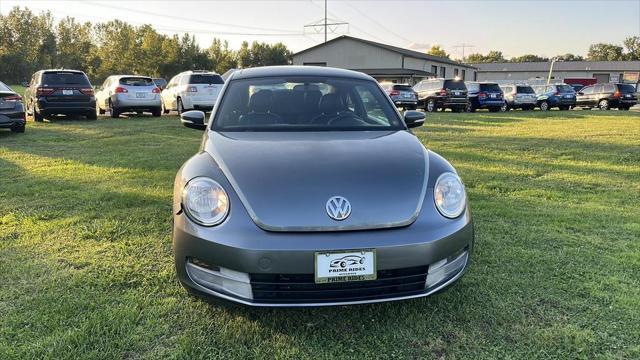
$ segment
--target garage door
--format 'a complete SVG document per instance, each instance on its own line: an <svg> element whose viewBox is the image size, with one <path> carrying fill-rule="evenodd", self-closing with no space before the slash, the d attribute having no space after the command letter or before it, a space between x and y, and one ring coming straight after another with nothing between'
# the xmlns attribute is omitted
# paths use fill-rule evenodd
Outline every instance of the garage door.
<svg viewBox="0 0 640 360"><path fill-rule="evenodd" d="M610 77L609 74L595 74L594 72L593 76L597 81L597 83L607 83L610 81Z"/></svg>

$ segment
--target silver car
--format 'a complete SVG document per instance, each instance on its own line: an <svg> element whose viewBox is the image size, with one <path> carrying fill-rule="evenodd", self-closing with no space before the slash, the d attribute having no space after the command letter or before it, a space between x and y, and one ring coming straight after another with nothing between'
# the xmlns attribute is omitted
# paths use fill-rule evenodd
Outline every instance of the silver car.
<svg viewBox="0 0 640 360"><path fill-rule="evenodd" d="M110 112L111 117L118 118L122 113L129 112L143 113L144 112L151 112L153 116L161 116L161 107L160 90L151 77L132 75L113 75L108 77L96 93L96 106L98 114L105 114L106 110Z"/></svg>
<svg viewBox="0 0 640 360"><path fill-rule="evenodd" d="M179 280L188 290L254 306L320 306L367 303L423 297L443 289L461 277L468 265L474 239L473 225L463 184L452 165L436 153L426 149L410 129L424 123L424 113L408 110L402 116L372 77L361 73L333 68L280 66L238 70L229 77L206 125L203 111L189 111L182 114L181 121L185 126L205 131L200 151L183 165L175 178L173 208L173 236L175 263Z"/></svg>

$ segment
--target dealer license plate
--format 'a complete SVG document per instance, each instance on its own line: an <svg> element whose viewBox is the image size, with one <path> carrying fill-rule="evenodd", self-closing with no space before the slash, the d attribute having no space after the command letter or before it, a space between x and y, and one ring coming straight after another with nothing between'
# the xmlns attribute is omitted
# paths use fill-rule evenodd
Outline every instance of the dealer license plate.
<svg viewBox="0 0 640 360"><path fill-rule="evenodd" d="M376 254L375 249L366 249L362 250L337 251L323 252L315 252L315 283L328 283L354 281L375 280L377 276L376 267Z"/></svg>
<svg viewBox="0 0 640 360"><path fill-rule="evenodd" d="M147 95L143 92L137 92L136 94L136 98L145 98L146 96Z"/></svg>
<svg viewBox="0 0 640 360"><path fill-rule="evenodd" d="M73 95L74 91L69 89L63 89L62 92L63 95Z"/></svg>
<svg viewBox="0 0 640 360"><path fill-rule="evenodd" d="M497 94L491 94L491 98L497 98Z"/></svg>

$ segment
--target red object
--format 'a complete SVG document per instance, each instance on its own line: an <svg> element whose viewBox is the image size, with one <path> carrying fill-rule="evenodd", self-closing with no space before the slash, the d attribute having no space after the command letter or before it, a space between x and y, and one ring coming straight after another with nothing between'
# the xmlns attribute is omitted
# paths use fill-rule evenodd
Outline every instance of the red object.
<svg viewBox="0 0 640 360"><path fill-rule="evenodd" d="M621 93L620 91L616 91L613 95L613 98L617 98L616 99L621 97Z"/></svg>
<svg viewBox="0 0 640 360"><path fill-rule="evenodd" d="M81 87L80 92L86 95L94 95L94 91L93 88L82 88Z"/></svg>
<svg viewBox="0 0 640 360"><path fill-rule="evenodd" d="M157 87L155 87L152 91L152 93L159 93L162 91Z"/></svg>
<svg viewBox="0 0 640 360"><path fill-rule="evenodd" d="M57 89L53 88L50 88L38 87L36 91L36 95L39 96L45 96L53 94Z"/></svg>
<svg viewBox="0 0 640 360"><path fill-rule="evenodd" d="M481 99L485 99L487 97L487 93L483 92L479 92L478 94L478 98Z"/></svg>
<svg viewBox="0 0 640 360"><path fill-rule="evenodd" d="M597 80L594 78L564 78L563 81L566 84L572 85L575 84L579 84L585 86L592 85L597 83Z"/></svg>
<svg viewBox="0 0 640 360"><path fill-rule="evenodd" d="M117 87L115 90L116 93L128 93L128 90L122 87Z"/></svg>
<svg viewBox="0 0 640 360"><path fill-rule="evenodd" d="M21 101L22 99L22 97L21 96L16 94L17 95L10 95L6 97L2 98L6 101Z"/></svg>
<svg viewBox="0 0 640 360"><path fill-rule="evenodd" d="M191 87L188 87L187 91L190 92L197 92L197 88L193 86L189 86Z"/></svg>
<svg viewBox="0 0 640 360"><path fill-rule="evenodd" d="M447 94L447 93L446 89L441 89L440 92L440 96L446 96Z"/></svg>
<svg viewBox="0 0 640 360"><path fill-rule="evenodd" d="M389 96L396 96L400 95L400 92L397 90L392 90L391 92L390 90Z"/></svg>

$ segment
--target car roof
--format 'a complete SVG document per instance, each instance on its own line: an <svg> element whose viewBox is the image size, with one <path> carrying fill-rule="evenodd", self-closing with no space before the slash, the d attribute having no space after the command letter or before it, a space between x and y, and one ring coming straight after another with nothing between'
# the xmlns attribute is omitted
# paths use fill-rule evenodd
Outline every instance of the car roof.
<svg viewBox="0 0 640 360"><path fill-rule="evenodd" d="M244 79L266 77L293 76L316 76L339 77L375 81L372 77L363 73L355 71L330 67L310 66L302 66L285 65L281 66L272 66L249 68L235 71L230 77L230 80Z"/></svg>
<svg viewBox="0 0 640 360"><path fill-rule="evenodd" d="M67 69L44 69L39 71L43 72L41 73L54 72L70 72L84 74L84 72L79 70Z"/></svg>
<svg viewBox="0 0 640 360"><path fill-rule="evenodd" d="M138 75L111 75L115 78L119 79L128 77L141 78L152 79L152 78L148 76Z"/></svg>

